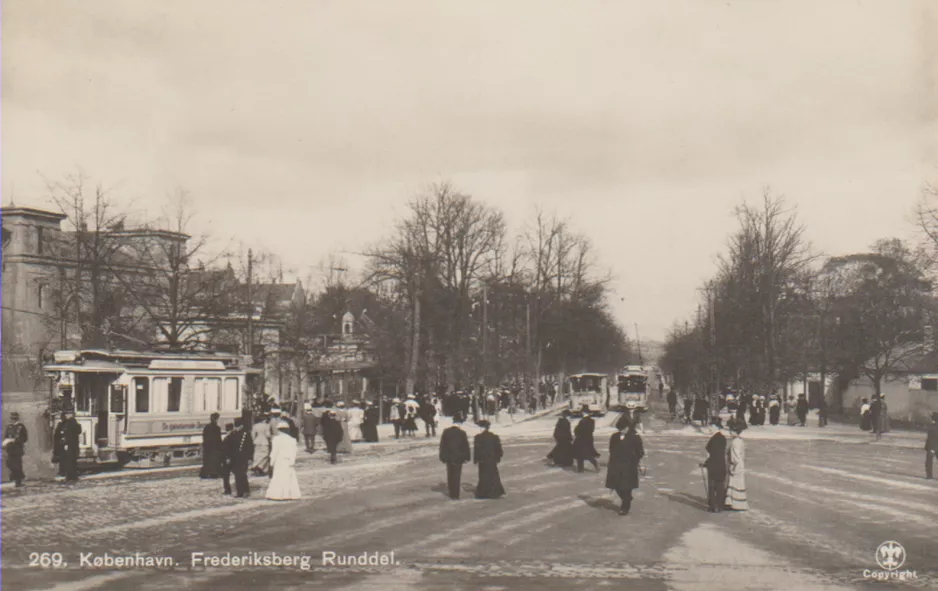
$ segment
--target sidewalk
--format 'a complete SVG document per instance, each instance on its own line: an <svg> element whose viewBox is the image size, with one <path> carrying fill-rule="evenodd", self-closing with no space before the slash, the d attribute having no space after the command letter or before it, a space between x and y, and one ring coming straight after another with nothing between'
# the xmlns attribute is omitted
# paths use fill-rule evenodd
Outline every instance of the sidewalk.
<svg viewBox="0 0 938 591"><path fill-rule="evenodd" d="M844 423L829 423L824 427L819 426L816 412L809 414L805 427L797 426L789 426L786 421L776 425L749 426L744 433L743 437L750 440L823 441L830 441L853 444L866 444L914 449L924 448L925 434L916 431L896 429L882 435L878 442L874 435L860 430L858 426ZM711 427L669 424L663 428L648 429L648 433L660 436L708 436L715 430ZM724 412L720 414L725 424L732 414Z"/></svg>
<svg viewBox="0 0 938 591"><path fill-rule="evenodd" d="M438 417L436 437L426 437L423 420L417 420L418 429L417 436L395 439L393 423L378 425L379 443L354 443L352 457L375 450L379 452L386 451L393 453L399 453L418 448L437 446L442 430L452 425L452 419L448 417ZM116 471L107 471L82 475L81 480L95 480L121 478L131 478L146 475L161 475L200 470L199 464L143 469L127 469ZM493 427L500 434L511 435L513 427L558 411L567 405L559 404L553 407L533 413L516 413L513 417L506 412L499 413L498 421L492 421ZM303 463L323 456L304 453L302 440L297 460ZM463 424L465 430L470 437L482 431L480 428L470 421ZM14 482L6 482L0 485L0 490L5 491L14 488ZM316 438L316 449L321 451L325 447L320 435ZM42 482L52 482L52 479L43 479Z"/></svg>

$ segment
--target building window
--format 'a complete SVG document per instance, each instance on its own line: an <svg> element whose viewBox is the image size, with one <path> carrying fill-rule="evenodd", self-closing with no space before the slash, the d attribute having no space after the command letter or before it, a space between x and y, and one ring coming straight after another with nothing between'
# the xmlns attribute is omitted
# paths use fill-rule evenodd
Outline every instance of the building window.
<svg viewBox="0 0 938 591"><path fill-rule="evenodd" d="M921 380L922 390L925 391L938 392L938 378L924 378Z"/></svg>
<svg viewBox="0 0 938 591"><path fill-rule="evenodd" d="M44 251L43 227L37 227L37 254L42 255Z"/></svg>
<svg viewBox="0 0 938 591"><path fill-rule="evenodd" d="M39 310L44 308L45 290L45 285L39 285L37 292L37 301Z"/></svg>
<svg viewBox="0 0 938 591"><path fill-rule="evenodd" d="M135 400L135 412L140 413L145 413L149 412L150 403L149 378L143 377L134 378Z"/></svg>

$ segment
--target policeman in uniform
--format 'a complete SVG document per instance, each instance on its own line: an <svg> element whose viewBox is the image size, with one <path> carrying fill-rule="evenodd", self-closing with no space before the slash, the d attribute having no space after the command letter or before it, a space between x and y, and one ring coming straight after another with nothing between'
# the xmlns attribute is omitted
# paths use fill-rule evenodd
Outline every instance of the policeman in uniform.
<svg viewBox="0 0 938 591"><path fill-rule="evenodd" d="M241 418L234 418L234 428L225 438L223 442L223 448L225 456L225 461L222 468L225 494L231 494L230 475L234 473L235 484L237 497L248 497L250 492L247 471L253 461L254 447L252 434L243 429L243 422Z"/></svg>
<svg viewBox="0 0 938 591"><path fill-rule="evenodd" d="M28 435L26 427L21 423L17 412L11 412L10 417L12 422L7 427L4 433L3 447L6 452L6 462L10 472L10 477L15 483L15 487L21 487L25 478L23 470L22 460L25 450L25 444L28 439Z"/></svg>
<svg viewBox="0 0 938 591"><path fill-rule="evenodd" d="M54 434L54 448L52 461L59 464L59 476L64 477L67 483L76 482L78 478L78 463L81 427L75 418L73 409L65 408L63 412L63 419L56 428Z"/></svg>

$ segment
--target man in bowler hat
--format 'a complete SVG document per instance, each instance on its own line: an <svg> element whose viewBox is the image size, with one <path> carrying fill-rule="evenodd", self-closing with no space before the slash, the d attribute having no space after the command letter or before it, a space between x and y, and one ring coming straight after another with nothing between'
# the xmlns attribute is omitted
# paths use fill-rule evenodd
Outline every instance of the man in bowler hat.
<svg viewBox="0 0 938 591"><path fill-rule="evenodd" d="M465 421L464 416L460 410L453 415L453 425L442 432L439 455L440 461L447 465L447 478L449 495L451 499L459 499L460 493L461 474L463 465L471 460L471 453L467 435L459 425Z"/></svg>

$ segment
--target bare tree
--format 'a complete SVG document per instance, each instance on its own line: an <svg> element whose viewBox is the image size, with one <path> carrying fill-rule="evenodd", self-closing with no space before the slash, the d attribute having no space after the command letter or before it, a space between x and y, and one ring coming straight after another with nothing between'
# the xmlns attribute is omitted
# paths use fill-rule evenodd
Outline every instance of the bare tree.
<svg viewBox="0 0 938 591"><path fill-rule="evenodd" d="M114 266L111 271L135 305L143 311L163 345L171 349L193 349L204 345L217 320L229 312L233 302L224 284L224 273L212 268L222 255L209 252L207 235L190 235L194 215L190 194L179 188L171 197L171 203L164 211L164 215L155 225L118 234L123 240L125 249L145 272L131 275Z"/></svg>
<svg viewBox="0 0 938 591"><path fill-rule="evenodd" d="M48 283L54 287L54 302L63 346L67 346L67 337L70 325L75 324L78 329L79 347L105 347L110 345L115 335L137 341L137 337L124 333L137 328L137 319L132 316L123 316L125 309L122 292L116 284L111 270L117 266L132 272L136 267L135 260L122 251L122 242L118 233L124 228L127 216L116 207L109 190L100 184L93 185L83 173L78 172L58 181L45 179L49 198L66 218L66 229L62 232L59 244L50 245L57 250L62 263Z"/></svg>

